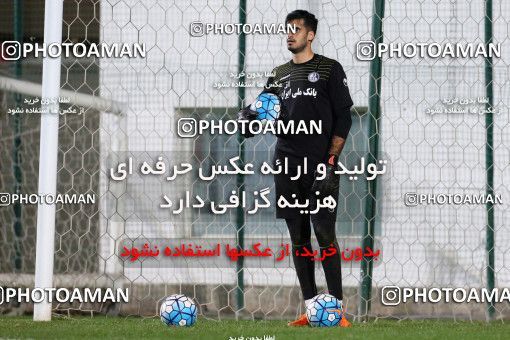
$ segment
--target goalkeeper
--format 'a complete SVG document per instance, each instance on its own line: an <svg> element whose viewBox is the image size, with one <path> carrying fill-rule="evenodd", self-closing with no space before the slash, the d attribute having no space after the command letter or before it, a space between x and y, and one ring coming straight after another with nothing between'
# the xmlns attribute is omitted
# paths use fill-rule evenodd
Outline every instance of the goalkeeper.
<svg viewBox="0 0 510 340"><path fill-rule="evenodd" d="M295 10L287 15L286 24L295 25L295 32L289 32L287 38L287 48L292 54L292 60L275 68L267 83L265 91L277 94L282 102L282 111L279 118L285 121L322 122L322 133L313 135L308 134L278 135L273 162L283 162L287 157L290 173L275 175L276 198L285 197L288 202L311 200L310 211L316 208L317 197L316 192L320 192L319 198L330 195L338 202L339 186L339 176L334 173L337 168L337 160L345 144L351 125L350 108L353 104L347 85L346 77L341 65L336 61L313 52L311 46L316 34L318 21L313 14L303 10ZM293 260L303 296L307 305L318 294L314 274L314 262L310 256L297 256L308 250L312 253L311 238L311 228L312 224L320 248L319 253L330 247L336 248L336 254L325 258L322 262L329 293L341 301L343 299L341 269L340 251L335 232L336 209L321 208L316 214L304 214L297 208L281 208L276 206L276 217L285 219L291 237ZM291 180L296 174L297 165L303 165L303 157L307 157L308 175L301 175L298 180ZM253 120L257 115L247 107L239 112L239 120ZM320 163L325 164L326 174L322 180L317 180L315 170ZM304 313L296 320L288 324L291 326L303 326L309 324ZM343 316L339 326L350 327L349 321Z"/></svg>

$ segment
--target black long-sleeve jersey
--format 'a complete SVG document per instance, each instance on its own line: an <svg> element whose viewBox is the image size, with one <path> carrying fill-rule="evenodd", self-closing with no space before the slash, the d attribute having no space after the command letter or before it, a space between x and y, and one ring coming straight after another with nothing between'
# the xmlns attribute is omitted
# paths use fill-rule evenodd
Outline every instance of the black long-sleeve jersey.
<svg viewBox="0 0 510 340"><path fill-rule="evenodd" d="M350 108L353 104L348 87L345 73L340 63L334 60L315 53L313 58L305 63L297 64L290 61L273 69L273 76L269 77L264 92L271 92L277 94L280 98L284 108L279 119L286 121L292 120L309 122L313 120L322 123L322 133L313 135L298 134L279 136L274 154L299 158L306 157L314 163L324 162L327 156L333 135L346 139L351 126Z"/></svg>

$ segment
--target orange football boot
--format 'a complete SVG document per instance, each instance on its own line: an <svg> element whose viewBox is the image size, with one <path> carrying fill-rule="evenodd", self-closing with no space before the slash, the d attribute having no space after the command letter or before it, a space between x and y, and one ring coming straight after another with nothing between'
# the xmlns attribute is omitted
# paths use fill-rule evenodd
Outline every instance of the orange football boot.
<svg viewBox="0 0 510 340"><path fill-rule="evenodd" d="M342 315L341 318L341 319L338 325L341 327L347 328L352 327L351 321L350 323L345 316L345 311L343 311L340 309L335 310L340 314Z"/></svg>
<svg viewBox="0 0 510 340"><path fill-rule="evenodd" d="M309 325L308 318L307 320L306 314L302 314L302 315L298 317L299 318L293 321L288 323L288 326L305 326Z"/></svg>
<svg viewBox="0 0 510 340"><path fill-rule="evenodd" d="M340 327L348 328L352 327L352 326L351 322L348 321L344 314L342 314L342 317L339 324Z"/></svg>

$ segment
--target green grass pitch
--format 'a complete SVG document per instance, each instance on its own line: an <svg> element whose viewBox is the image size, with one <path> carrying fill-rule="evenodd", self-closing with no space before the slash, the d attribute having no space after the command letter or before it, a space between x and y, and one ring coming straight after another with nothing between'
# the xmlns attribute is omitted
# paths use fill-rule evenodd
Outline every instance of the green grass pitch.
<svg viewBox="0 0 510 340"><path fill-rule="evenodd" d="M30 317L5 317L0 317L0 338L17 339L182 339L224 339L245 337L264 339L264 335L269 336L274 336L275 340L292 339L389 339L393 340L404 339L508 339L510 332L510 323L457 322L444 320L406 321L379 320L375 322L363 323L355 323L351 329L345 329L338 327L330 328L288 327L285 321L237 321L233 320L213 321L199 318L197 324L188 328L167 327L157 319L128 318L99 316L91 318L83 317L74 317L70 318L56 317L50 322L33 322Z"/></svg>

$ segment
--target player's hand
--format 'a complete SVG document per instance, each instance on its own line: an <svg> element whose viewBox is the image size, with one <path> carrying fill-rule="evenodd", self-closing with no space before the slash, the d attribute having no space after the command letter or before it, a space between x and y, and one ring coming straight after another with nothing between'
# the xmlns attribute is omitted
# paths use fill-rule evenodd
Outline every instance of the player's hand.
<svg viewBox="0 0 510 340"><path fill-rule="evenodd" d="M251 110L251 105L248 105L240 110L237 115L238 116L237 120L239 121L242 120L246 120L251 121L255 120L258 114L256 111Z"/></svg>
<svg viewBox="0 0 510 340"><path fill-rule="evenodd" d="M337 157L334 155L330 155L325 165L325 175L322 180L317 178L320 174L316 171L314 176L316 177L312 186L312 192L320 191L320 197L326 197L330 195L336 198L339 188L339 175L335 173L335 170L338 170Z"/></svg>
<svg viewBox="0 0 510 340"><path fill-rule="evenodd" d="M240 110L237 114L237 121L239 122L243 121L247 122L246 124L256 119L258 114L254 111L250 109L250 105ZM246 125L245 128L244 134L242 134L245 138L249 138L254 136L254 135L250 133ZM238 131L242 131L240 127Z"/></svg>

